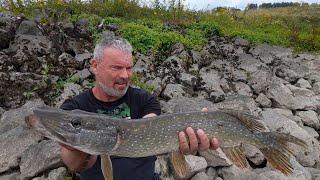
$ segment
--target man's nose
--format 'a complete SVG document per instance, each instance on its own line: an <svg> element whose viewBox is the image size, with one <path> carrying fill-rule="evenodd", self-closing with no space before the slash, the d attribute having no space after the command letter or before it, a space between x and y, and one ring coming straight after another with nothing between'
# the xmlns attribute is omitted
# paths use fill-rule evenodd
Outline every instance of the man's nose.
<svg viewBox="0 0 320 180"><path fill-rule="evenodd" d="M129 73L126 68L123 68L120 73L120 77L124 79L128 79L129 77Z"/></svg>

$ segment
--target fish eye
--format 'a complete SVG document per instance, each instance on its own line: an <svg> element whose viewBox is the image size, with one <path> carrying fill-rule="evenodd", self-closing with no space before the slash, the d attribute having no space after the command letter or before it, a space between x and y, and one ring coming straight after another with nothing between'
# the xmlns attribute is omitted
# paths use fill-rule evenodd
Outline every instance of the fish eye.
<svg viewBox="0 0 320 180"><path fill-rule="evenodd" d="M77 119L73 119L71 122L71 124L74 128L78 128L81 127L81 121Z"/></svg>

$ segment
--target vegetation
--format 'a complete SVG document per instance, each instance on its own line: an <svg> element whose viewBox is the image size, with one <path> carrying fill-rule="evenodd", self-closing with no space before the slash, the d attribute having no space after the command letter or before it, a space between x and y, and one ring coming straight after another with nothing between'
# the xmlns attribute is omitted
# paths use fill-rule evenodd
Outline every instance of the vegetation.
<svg viewBox="0 0 320 180"><path fill-rule="evenodd" d="M218 35L232 37L239 36L249 40L252 43L266 43L294 48L298 51L303 51L320 52L320 5L314 4L310 5L306 4L291 3L262 4L258 7L257 5L248 5L247 9L243 11L233 9L219 8L209 11L196 11L188 9L183 5L183 0L171 0L162 2L156 0L149 6L143 5L137 0L106 0L100 1L96 0L88 1L72 0L68 1L60 0L35 1L29 0L9 0L1 4L0 11L4 11L8 10L16 14L23 14L28 17L41 17L42 23L62 21L76 22L80 19L85 18L89 20L90 24L89 30L95 40L100 36L96 26L103 21L107 24L111 23L120 26L119 33L130 41L133 45L135 50L145 54L152 53L156 54L159 60L163 60L171 46L176 43L182 43L187 49L199 49L214 35ZM283 8L273 8L286 6L288 6Z"/></svg>

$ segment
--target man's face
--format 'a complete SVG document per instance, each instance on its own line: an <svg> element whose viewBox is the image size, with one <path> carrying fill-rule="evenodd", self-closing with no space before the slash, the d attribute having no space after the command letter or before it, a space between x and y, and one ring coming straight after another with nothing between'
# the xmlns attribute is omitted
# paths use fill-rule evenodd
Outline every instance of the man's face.
<svg viewBox="0 0 320 180"><path fill-rule="evenodd" d="M131 53L126 52L113 48L106 48L104 51L104 58L99 62L93 58L92 62L92 70L95 75L97 86L103 90L107 95L115 97L122 97L126 92L129 86L130 82L132 76L133 58Z"/></svg>

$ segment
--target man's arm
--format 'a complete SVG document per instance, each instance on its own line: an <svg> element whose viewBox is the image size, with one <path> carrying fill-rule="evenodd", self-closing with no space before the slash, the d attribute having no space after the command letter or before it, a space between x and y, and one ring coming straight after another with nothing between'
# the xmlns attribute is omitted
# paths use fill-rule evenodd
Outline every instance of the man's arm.
<svg viewBox="0 0 320 180"><path fill-rule="evenodd" d="M97 159L97 156L95 155L90 155L66 145L62 144L60 144L60 154L63 161L68 168L73 171L80 172L85 170L88 169L94 165Z"/></svg>

